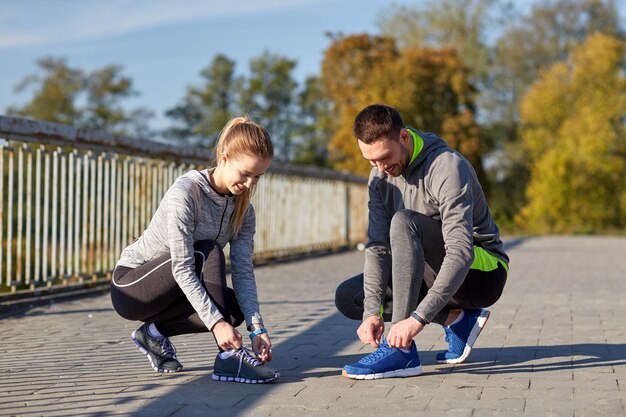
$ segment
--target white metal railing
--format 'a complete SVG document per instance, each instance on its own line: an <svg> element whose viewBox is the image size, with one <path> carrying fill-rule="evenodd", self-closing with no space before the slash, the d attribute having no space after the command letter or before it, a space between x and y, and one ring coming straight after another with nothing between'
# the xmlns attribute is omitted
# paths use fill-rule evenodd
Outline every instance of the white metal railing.
<svg viewBox="0 0 626 417"><path fill-rule="evenodd" d="M72 127L20 118L0 116L0 151L0 171L3 175L0 184L0 286L12 291L24 288L35 288L109 276L122 249L142 233L164 194L176 177L191 169L202 169L210 164L209 152L112 136L105 133L80 130ZM253 201L257 215L257 233L255 239L255 256L257 260L342 247L365 239L367 218L367 191L364 179L328 170L274 163L259 183Z"/></svg>

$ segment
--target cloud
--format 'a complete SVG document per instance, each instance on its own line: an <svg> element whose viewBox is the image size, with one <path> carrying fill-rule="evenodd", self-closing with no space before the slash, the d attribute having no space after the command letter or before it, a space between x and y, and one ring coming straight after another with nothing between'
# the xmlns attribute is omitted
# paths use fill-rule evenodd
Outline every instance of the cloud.
<svg viewBox="0 0 626 417"><path fill-rule="evenodd" d="M295 8L312 3L327 3L328 0L238 0L234 2L219 0L110 0L85 0L81 1L65 0L50 1L44 0L26 0L22 1L0 0L0 49L43 45L62 42L93 39L124 34L139 30L192 21L228 18L256 13L270 12L278 9Z"/></svg>

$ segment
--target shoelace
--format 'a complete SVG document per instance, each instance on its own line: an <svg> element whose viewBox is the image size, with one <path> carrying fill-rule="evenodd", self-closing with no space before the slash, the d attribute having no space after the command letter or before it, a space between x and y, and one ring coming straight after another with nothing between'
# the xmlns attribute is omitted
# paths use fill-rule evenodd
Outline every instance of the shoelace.
<svg viewBox="0 0 626 417"><path fill-rule="evenodd" d="M174 346L169 339L169 338L166 337L161 339L156 339L159 341L161 348L163 354L167 356L174 357L176 356L176 350Z"/></svg>
<svg viewBox="0 0 626 417"><path fill-rule="evenodd" d="M258 366L262 364L250 351L250 350L242 346L241 348L236 350L233 354L239 357L240 358L240 362L244 361L252 365L253 366Z"/></svg>
<svg viewBox="0 0 626 417"><path fill-rule="evenodd" d="M252 355L248 349L242 346L242 347L234 351L232 355L239 357L239 365L237 373L237 379L241 375L241 371L244 361L252 365L253 366L257 366L262 365L260 361L256 359L256 357Z"/></svg>
<svg viewBox="0 0 626 417"><path fill-rule="evenodd" d="M377 350L366 356L359 362L366 364L370 364L376 362L381 359L387 356L394 351L394 349L385 344L385 345L381 344Z"/></svg>

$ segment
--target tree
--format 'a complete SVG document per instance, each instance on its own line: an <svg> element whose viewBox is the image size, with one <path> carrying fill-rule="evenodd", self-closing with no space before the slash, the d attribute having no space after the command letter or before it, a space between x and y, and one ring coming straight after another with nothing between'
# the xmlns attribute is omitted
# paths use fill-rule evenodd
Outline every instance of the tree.
<svg viewBox="0 0 626 417"><path fill-rule="evenodd" d="M332 110L330 101L327 97L323 85L318 77L309 77L305 80L304 89L298 94L298 127L296 135L295 152L294 158L291 162L298 164L324 166L329 166L328 143L331 133Z"/></svg>
<svg viewBox="0 0 626 417"><path fill-rule="evenodd" d="M31 88L35 90L32 99L22 107L11 107L7 108L7 114L34 118L35 119L72 125L77 123L81 113L76 104L76 98L85 88L85 76L82 70L69 67L65 58L46 57L38 60L37 65L44 75L36 74L27 77L16 86L17 93Z"/></svg>
<svg viewBox="0 0 626 417"><path fill-rule="evenodd" d="M474 89L469 81L469 71L452 47L439 50L428 48L409 48L399 51L391 38L362 35L338 36L326 52L322 67L322 78L332 101L337 123L329 145L331 159L336 167L364 175L368 173L370 168L361 155L351 131L353 120L359 110L367 105L377 102L388 103L397 108L407 124L420 130L437 132L443 136L452 147L462 152L475 167L482 177L482 143L479 130L474 117Z"/></svg>
<svg viewBox="0 0 626 417"><path fill-rule="evenodd" d="M626 152L624 120L626 120L626 79L621 69L626 46L623 41L603 34L592 35L583 45L574 50L567 61L557 63L543 73L524 97L521 103L522 137L528 157L532 162L531 177L527 190L528 202L519 215L518 222L529 229L539 232L579 232L623 227L626 223Z"/></svg>
<svg viewBox="0 0 626 417"><path fill-rule="evenodd" d="M22 107L9 107L7 114L29 117L36 119L72 125L76 127L102 130L121 135L146 135L150 132L147 123L152 114L144 108L125 110L122 105L122 100L138 94L132 89L132 79L122 75L123 67L114 65L107 66L88 73L80 69L68 66L66 58L47 57L37 61L37 65L43 73L27 77L17 86L16 91L34 89L33 98Z"/></svg>
<svg viewBox="0 0 626 417"><path fill-rule="evenodd" d="M236 100L236 86L239 81L235 76L235 62L223 55L219 54L212 60L210 65L203 69L200 74L205 83L199 87L189 87L182 103L167 111L166 115L179 124L163 132L165 136L210 147L214 146L219 133L229 119L237 113Z"/></svg>
<svg viewBox="0 0 626 417"><path fill-rule="evenodd" d="M428 47L436 49L455 47L460 58L470 70L472 84L482 83L486 78L489 71L489 47L486 41L487 34L497 25L496 10L500 0L445 0L437 1L431 0L420 6L395 5L381 15L377 23L383 35L394 37L402 49L409 48L421 48Z"/></svg>
<svg viewBox="0 0 626 417"><path fill-rule="evenodd" d="M85 88L87 97L84 109L78 123L81 127L97 130L107 130L113 133L139 137L151 134L148 128L148 119L152 117L152 113L143 107L129 111L125 110L122 105L123 99L139 95L132 87L132 78L122 75L123 68L118 65L109 65L90 72L86 79Z"/></svg>
<svg viewBox="0 0 626 417"><path fill-rule="evenodd" d="M496 42L493 48L493 61L487 86L481 101L486 129L496 147L491 159L492 163L491 175L494 192L491 205L500 223L511 223L518 212L526 203L526 190L530 174L530 162L522 146L518 131L520 119L518 103L542 70L564 59L579 45L595 32L603 32L619 38L623 36L614 0L549 0L534 4L530 13L518 19L510 19L503 34Z"/></svg>
<svg viewBox="0 0 626 417"><path fill-rule="evenodd" d="M297 62L265 51L261 56L250 60L250 76L242 81L238 87L238 106L242 112L249 115L257 122L265 126L272 138L276 153L276 159L286 161L293 157L293 136L297 128L296 111L295 107L297 83L294 79L292 74Z"/></svg>
<svg viewBox="0 0 626 417"><path fill-rule="evenodd" d="M362 34L346 36L339 34L331 36L332 43L325 51L322 67L321 79L332 105L333 118L331 128L333 132L328 147L331 164L336 168L367 176L370 166L363 160L352 134L353 119L361 108L374 102L394 102L397 97L386 96L385 92L390 93L398 89L387 88L394 79L386 74L383 68L395 62L400 55L392 38Z"/></svg>
<svg viewBox="0 0 626 417"><path fill-rule="evenodd" d="M534 5L530 14L511 22L505 33L498 41L494 50L494 61L491 84L493 97L490 111L495 112L492 116L496 120L504 120L514 123L518 120L518 104L521 97L538 75L539 71L567 58L573 49L579 46L592 34L599 32L620 38L624 38L624 33L620 26L619 15L613 0L548 0Z"/></svg>

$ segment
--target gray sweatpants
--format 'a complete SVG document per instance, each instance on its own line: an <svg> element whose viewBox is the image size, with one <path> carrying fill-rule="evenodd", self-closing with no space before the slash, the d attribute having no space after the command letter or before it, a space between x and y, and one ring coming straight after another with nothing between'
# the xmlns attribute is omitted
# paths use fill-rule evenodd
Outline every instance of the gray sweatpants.
<svg viewBox="0 0 626 417"><path fill-rule="evenodd" d="M392 218L390 230L390 242L392 258L392 266L391 281L383 304L385 311L383 318L387 321L397 322L409 317L433 285L446 253L441 228L440 222L422 214L407 210L403 210ZM497 269L490 271L470 269L462 284L443 309L439 311L432 321L444 325L450 309L471 309L488 307L496 302L501 295L506 281L507 272L502 265L498 265ZM335 299L336 306L346 317L358 320L362 319L364 294L363 289L363 273L349 279L338 286Z"/></svg>

